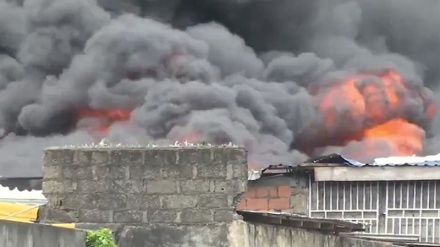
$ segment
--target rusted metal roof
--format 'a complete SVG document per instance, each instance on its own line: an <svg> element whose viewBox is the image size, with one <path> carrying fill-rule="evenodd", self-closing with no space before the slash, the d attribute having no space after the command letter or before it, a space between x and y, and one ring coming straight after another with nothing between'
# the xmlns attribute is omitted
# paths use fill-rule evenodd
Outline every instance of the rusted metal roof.
<svg viewBox="0 0 440 247"><path fill-rule="evenodd" d="M237 211L237 213L243 216L243 220L249 222L269 224L276 225L281 225L294 228L299 228L309 230L319 231L328 233L351 232L361 232L366 230L363 224L339 220L307 217L307 216L296 214L292 214L281 212L251 211Z"/></svg>

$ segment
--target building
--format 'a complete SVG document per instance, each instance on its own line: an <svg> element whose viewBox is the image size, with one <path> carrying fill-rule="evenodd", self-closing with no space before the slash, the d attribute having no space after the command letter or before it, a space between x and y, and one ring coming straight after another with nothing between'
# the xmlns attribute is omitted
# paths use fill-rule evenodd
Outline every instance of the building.
<svg viewBox="0 0 440 247"><path fill-rule="evenodd" d="M371 234L381 234L405 237L417 237L421 242L440 243L440 160L439 156L396 158L378 159L372 164L363 164L345 158L339 155L334 154L315 159L297 166L272 166L259 172L250 172L248 190L244 196L244 200L240 202L239 207L256 210L271 210L301 213L310 217L318 218L341 219L368 224L367 231Z"/></svg>

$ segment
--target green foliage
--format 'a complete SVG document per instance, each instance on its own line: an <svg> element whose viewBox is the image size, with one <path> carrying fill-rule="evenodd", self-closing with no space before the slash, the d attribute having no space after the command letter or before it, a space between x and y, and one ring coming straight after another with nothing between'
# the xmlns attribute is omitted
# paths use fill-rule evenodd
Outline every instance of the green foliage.
<svg viewBox="0 0 440 247"><path fill-rule="evenodd" d="M113 238L112 232L110 229L106 228L101 228L101 229L93 231L87 231L86 244L87 247L117 247L117 246Z"/></svg>

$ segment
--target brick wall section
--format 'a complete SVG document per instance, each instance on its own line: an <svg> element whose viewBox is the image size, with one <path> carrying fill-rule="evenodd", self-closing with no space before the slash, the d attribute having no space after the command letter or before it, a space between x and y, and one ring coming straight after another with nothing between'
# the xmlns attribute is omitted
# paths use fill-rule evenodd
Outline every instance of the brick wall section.
<svg viewBox="0 0 440 247"><path fill-rule="evenodd" d="M241 200L237 206L237 210L268 211L278 211L302 214L307 214L308 195L307 182L307 177L299 175L289 174L281 177L279 176L271 178L262 178L256 181L250 181L246 192L242 196Z"/></svg>
<svg viewBox="0 0 440 247"><path fill-rule="evenodd" d="M231 223L235 214L234 210L241 194L246 190L247 174L246 152L243 148L225 147L165 147L161 148L55 148L45 150L43 173L43 193L49 201L48 205L41 208L40 219L44 221L54 221L107 224L116 223L128 226L139 225L147 227L151 231L157 231L158 227L162 227L160 231L162 235L168 231L171 237L176 234L176 225L198 225ZM180 228L177 233L187 235L192 231ZM222 246L218 244L203 243L209 246ZM135 228L135 232L148 233ZM151 241L152 246L160 246Z"/></svg>

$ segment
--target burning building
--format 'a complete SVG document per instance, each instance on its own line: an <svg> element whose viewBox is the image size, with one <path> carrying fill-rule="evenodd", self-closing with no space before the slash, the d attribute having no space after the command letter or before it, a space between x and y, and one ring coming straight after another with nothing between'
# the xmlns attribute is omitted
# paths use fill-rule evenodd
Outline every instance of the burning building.
<svg viewBox="0 0 440 247"><path fill-rule="evenodd" d="M222 143L232 142L248 148L251 165L263 167L271 163L293 163L337 150L345 156L363 161L382 156L438 153L435 97L440 74L437 69L440 50L440 36L438 30L440 4L436 1L388 0L244 1L228 1L224 2L188 0L139 4L136 13L109 13L93 0L0 0L0 113L0 127L2 134L0 145L0 176L35 176L41 173L41 150L50 145L74 144L98 141L104 137L119 143L172 143L179 141Z"/></svg>

